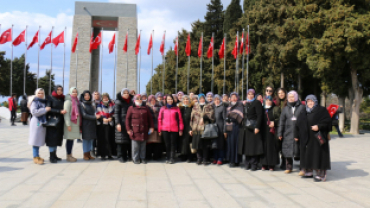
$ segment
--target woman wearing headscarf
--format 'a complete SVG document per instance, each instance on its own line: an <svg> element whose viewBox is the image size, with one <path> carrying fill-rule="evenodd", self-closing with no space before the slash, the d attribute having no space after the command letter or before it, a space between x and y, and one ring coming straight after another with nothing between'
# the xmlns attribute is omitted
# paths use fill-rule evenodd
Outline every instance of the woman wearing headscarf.
<svg viewBox="0 0 370 208"><path fill-rule="evenodd" d="M305 177L313 177L313 173L312 169L316 171L316 175L313 180L317 182L326 181L326 171L331 169L329 142L328 134L331 130L331 118L329 113L325 107L319 106L316 96L312 95L308 95L305 100L306 100L306 109L300 112L295 128L295 139L300 141L301 150L300 165L301 169L304 173ZM319 143L320 136L323 143Z"/></svg>
<svg viewBox="0 0 370 208"><path fill-rule="evenodd" d="M132 141L132 159L134 164L140 164L140 159L142 164L146 164L146 142L148 138L148 135L154 132L152 116L150 111L148 107L142 105L141 94L134 95L134 105L130 106L127 112L126 121L126 129L129 136Z"/></svg>
<svg viewBox="0 0 370 208"><path fill-rule="evenodd" d="M277 97L278 99L276 103L276 107L277 105L281 110L281 112L286 105L287 107L287 93L285 89L283 88L278 88L276 92L277 92ZM283 141L279 140L279 151L281 155L281 162L280 169L282 170L286 170L286 159L284 157L282 153L282 142ZM275 125L275 129L278 130L279 128L279 126L277 125Z"/></svg>
<svg viewBox="0 0 370 208"><path fill-rule="evenodd" d="M143 105L147 105L146 104L148 100L147 92L146 94L145 92L140 94L142 98Z"/></svg>
<svg viewBox="0 0 370 208"><path fill-rule="evenodd" d="M76 87L71 87L69 91L69 94L65 96L64 109L66 112L64 115L64 123L65 121L64 130L64 139L66 139L66 143L67 161L70 162L75 162L78 160L72 156L72 152L73 144L75 139L80 139L80 129L82 121L81 119L81 115L79 109L78 91Z"/></svg>
<svg viewBox="0 0 370 208"><path fill-rule="evenodd" d="M86 160L94 160L95 158L91 156L90 151L91 151L92 143L97 137L96 126L96 119L100 119L101 115L96 114L94 106L92 104L92 97L90 91L86 90L80 95L80 109L82 121L82 127L83 151L84 154L83 159Z"/></svg>
<svg viewBox="0 0 370 208"><path fill-rule="evenodd" d="M222 102L221 98L217 93L214 97L213 101L215 116L215 120L217 125L218 131L218 136L215 143L216 145L214 148L212 144L212 147L214 155L213 157L214 159L213 164L221 165L223 164L223 160L225 157L225 140L226 138L224 133L226 132L225 129L226 109L226 108Z"/></svg>
<svg viewBox="0 0 370 208"><path fill-rule="evenodd" d="M205 126L206 125L214 122L215 117L214 116L214 109L211 103L206 104L206 99L204 94L199 94L198 97L199 102L194 104L191 115L190 125L191 129L189 133L192 138L192 148L197 150L197 156L198 158L197 163L199 166L202 162L205 166L210 164L209 157L209 151L211 144L211 139L203 139L202 136Z"/></svg>
<svg viewBox="0 0 370 208"><path fill-rule="evenodd" d="M263 153L263 145L261 132L263 112L262 105L260 101L256 99L255 94L255 89L249 89L247 93L247 100L244 106L244 124L243 131L240 132L239 137L239 154L245 154L245 169L253 171L257 170L257 166L260 157Z"/></svg>
<svg viewBox="0 0 370 208"><path fill-rule="evenodd" d="M149 138L147 142L146 152L146 156L148 160L149 159L157 160L161 158L162 148L162 143L161 138L158 133L158 117L161 106L157 100L156 99L154 95L150 95L148 98L147 106L152 114L154 128L154 132L153 133L149 135Z"/></svg>
<svg viewBox="0 0 370 208"><path fill-rule="evenodd" d="M115 108L114 115L116 127L115 128L115 140L117 147L117 157L121 163L125 162L129 159L131 158L131 140L128 135L126 129L126 117L128 108L133 105L132 96L128 93L131 91L127 88L122 88L121 92L117 93L115 104Z"/></svg>
<svg viewBox="0 0 370 208"><path fill-rule="evenodd" d="M22 99L20 103L21 111L21 122L24 124L22 125L27 125L29 114L29 108L27 106L27 99L26 95L22 95Z"/></svg>
<svg viewBox="0 0 370 208"><path fill-rule="evenodd" d="M164 105L163 98L163 94L161 92L157 92L155 95L156 100L157 100L159 105L163 106Z"/></svg>
<svg viewBox="0 0 370 208"><path fill-rule="evenodd" d="M57 151L57 146L62 146L63 142L64 126L64 114L67 112L63 109L64 105L65 97L63 94L63 88L61 85L57 85L54 89L51 96L48 96L46 106L52 108L46 115L47 120L54 120L58 122L55 125L46 127L46 139L45 137L46 144L49 148L50 156L50 163L56 163L62 159L58 158L56 153Z"/></svg>
<svg viewBox="0 0 370 208"><path fill-rule="evenodd" d="M225 106L228 107L229 103L229 96L227 94L223 94L222 97L222 101Z"/></svg>
<svg viewBox="0 0 370 208"><path fill-rule="evenodd" d="M264 112L262 124L262 128L263 148L264 153L261 157L262 170L268 170L273 171L276 165L280 164L279 157L279 148L278 139L275 132L280 118L281 111L279 107L274 104L272 96L269 95L265 97L263 106Z"/></svg>
<svg viewBox="0 0 370 208"><path fill-rule="evenodd" d="M197 95L193 95L193 98L192 96L191 100L194 104L197 103L198 103L198 96ZM189 97L190 97L190 96L189 95Z"/></svg>
<svg viewBox="0 0 370 208"><path fill-rule="evenodd" d="M177 95L178 94L172 94L173 99L174 103L175 106L176 104L176 107L179 102Z"/></svg>
<svg viewBox="0 0 370 208"><path fill-rule="evenodd" d="M33 145L33 160L35 164L39 164L40 165L44 163L44 159L40 157L39 152L39 148L44 145L45 145L45 142L46 128L42 125L46 123L46 113L50 111L51 107L46 107L46 103L44 90L42 88L38 88L35 92L35 97L30 102L30 110L33 116L32 117L30 122L29 145Z"/></svg>
<svg viewBox="0 0 370 208"><path fill-rule="evenodd" d="M242 102L238 100L238 93L234 92L230 94L231 100L231 101L226 109L225 124L225 136L227 136L227 151L226 158L229 162L229 166L232 167L238 166L241 161L242 163L241 158L238 153L238 146L239 144L238 139L240 131L242 131L242 128L241 123L242 125L244 115L243 114L243 106Z"/></svg>
<svg viewBox="0 0 370 208"><path fill-rule="evenodd" d="M180 102L184 101L183 100L184 93L181 91L180 90L177 94L178 100Z"/></svg>
<svg viewBox="0 0 370 208"><path fill-rule="evenodd" d="M97 112L97 106L100 104L101 100L101 96L99 92L98 91L94 91L93 95L93 99L92 104L95 110L95 115ZM103 137L102 136L102 118L101 116L97 119L96 120L96 126L97 138ZM92 143L92 145L90 153L91 156L94 157L98 156L97 153L97 139L94 139Z"/></svg>
<svg viewBox="0 0 370 208"><path fill-rule="evenodd" d="M113 138L114 132L114 124L113 115L114 117L115 104L110 98L109 94L107 93L103 93L102 96L102 100L98 106L97 109L97 115L100 115L102 118L102 137L98 139L97 143L98 149L98 153L101 157L101 160L105 160L107 155L108 159L109 160L113 160L113 159L112 155L114 154L113 149L115 145L114 142Z"/></svg>
<svg viewBox="0 0 370 208"><path fill-rule="evenodd" d="M286 159L286 169L285 173L291 173L293 166L293 157L300 157L297 152L294 151L294 146L299 147L294 138L294 131L296 123L298 117L305 108L301 103L298 97L298 93L292 89L287 95L287 106L283 109L280 117L278 133L279 138L282 142L282 151L283 155ZM304 173L300 171L299 175L304 175Z"/></svg>
<svg viewBox="0 0 370 208"><path fill-rule="evenodd" d="M181 154L188 163L193 159L193 154L191 153L190 146L191 141L192 143L192 138L189 134L191 127L190 125L192 108L193 108L193 104L191 101L189 96L185 95L184 95L180 104L179 102L179 109L180 107L181 114L183 121L184 127L183 134L180 138L179 141L180 152Z"/></svg>
<svg viewBox="0 0 370 208"><path fill-rule="evenodd" d="M212 92L208 92L206 95L206 102L208 103L212 103L213 101L214 94Z"/></svg>

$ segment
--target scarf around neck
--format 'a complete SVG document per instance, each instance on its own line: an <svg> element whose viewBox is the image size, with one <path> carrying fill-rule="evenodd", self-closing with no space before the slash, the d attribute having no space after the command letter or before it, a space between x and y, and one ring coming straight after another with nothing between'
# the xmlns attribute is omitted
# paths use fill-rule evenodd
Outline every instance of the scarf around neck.
<svg viewBox="0 0 370 208"><path fill-rule="evenodd" d="M35 101L36 105L36 109L45 108L46 99L45 101L45 99L41 99L37 97L36 96L33 100L34 103ZM46 122L46 114L44 114L38 117L36 117L38 121L38 123L45 124ZM45 105L40 104L42 103Z"/></svg>
<svg viewBox="0 0 370 208"><path fill-rule="evenodd" d="M79 106L79 102L77 98L78 97L75 97L71 96L72 103L71 116L71 121L75 124L77 124L77 119L79 115L79 111L78 106Z"/></svg>

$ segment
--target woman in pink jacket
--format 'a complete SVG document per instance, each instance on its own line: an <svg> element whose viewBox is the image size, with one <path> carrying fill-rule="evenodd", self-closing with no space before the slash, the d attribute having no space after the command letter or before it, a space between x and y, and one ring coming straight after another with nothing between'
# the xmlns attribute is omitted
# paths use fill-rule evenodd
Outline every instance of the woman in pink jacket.
<svg viewBox="0 0 370 208"><path fill-rule="evenodd" d="M158 117L158 132L160 136L162 135L165 142L166 148L166 163L174 164L175 151L176 147L176 142L179 136L182 136L183 130L184 128L183 121L180 110L176 105L172 96L173 95L167 95L165 100L165 104L160 110Z"/></svg>

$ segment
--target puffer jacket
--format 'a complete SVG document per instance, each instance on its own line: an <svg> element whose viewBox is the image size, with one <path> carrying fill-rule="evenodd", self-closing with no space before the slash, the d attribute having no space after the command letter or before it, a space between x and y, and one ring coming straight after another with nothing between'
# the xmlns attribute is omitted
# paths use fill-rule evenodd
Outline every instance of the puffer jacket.
<svg viewBox="0 0 370 208"><path fill-rule="evenodd" d="M117 98L115 102L115 109L114 113L115 125L115 142L118 144L126 144L130 143L130 138L128 134L127 135L126 124L126 118L127 112L129 107L133 105L132 98L130 95L130 102L128 103L122 98L121 93L117 93ZM121 125L121 130L120 133L117 129L117 125Z"/></svg>
<svg viewBox="0 0 370 208"><path fill-rule="evenodd" d="M160 133L161 131L176 132L182 131L184 130L184 126L182 116L179 107L174 107L168 108L164 106L160 110L158 118L158 132Z"/></svg>
<svg viewBox="0 0 370 208"><path fill-rule="evenodd" d="M134 104L128 108L126 119L126 123L125 123L127 132L128 131L132 131L131 135L129 135L131 140L140 141L144 141L148 139L148 136L149 128L154 128L153 122L152 115L148 107L146 106L137 106Z"/></svg>

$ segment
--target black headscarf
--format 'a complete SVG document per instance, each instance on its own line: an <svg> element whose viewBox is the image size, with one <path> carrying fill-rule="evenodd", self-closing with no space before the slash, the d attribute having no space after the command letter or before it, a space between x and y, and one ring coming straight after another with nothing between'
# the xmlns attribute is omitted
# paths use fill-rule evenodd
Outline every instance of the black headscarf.
<svg viewBox="0 0 370 208"><path fill-rule="evenodd" d="M84 90L82 94L80 96L80 102L89 101L93 100L92 99L92 96L90 91L88 90ZM90 99L89 100L85 100L84 97L87 92L90 96Z"/></svg>

